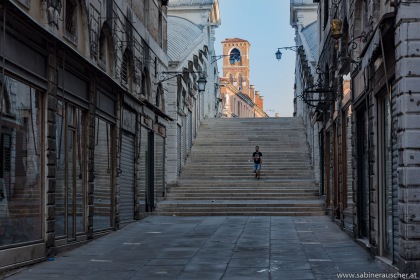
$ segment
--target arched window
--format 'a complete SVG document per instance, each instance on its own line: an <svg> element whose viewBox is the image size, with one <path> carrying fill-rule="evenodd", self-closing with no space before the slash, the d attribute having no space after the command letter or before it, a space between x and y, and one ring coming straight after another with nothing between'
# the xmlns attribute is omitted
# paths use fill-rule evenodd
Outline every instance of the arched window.
<svg viewBox="0 0 420 280"><path fill-rule="evenodd" d="M99 39L98 56L98 63L101 68L107 72L107 73L112 74L112 66L113 52L112 37L110 36L109 27L105 26L104 26L101 31Z"/></svg>
<svg viewBox="0 0 420 280"><path fill-rule="evenodd" d="M141 94L145 96L143 97L150 101L150 78L148 69L145 67L142 73L141 90Z"/></svg>
<svg viewBox="0 0 420 280"><path fill-rule="evenodd" d="M132 92L134 87L135 80L134 65L132 59L132 54L130 50L126 49L123 55L123 57L121 67L121 81L122 85L126 86L129 92Z"/></svg>
<svg viewBox="0 0 420 280"><path fill-rule="evenodd" d="M64 27L67 34L66 35L71 37L74 43L77 37L77 0L66 0L65 5L65 27Z"/></svg>
<svg viewBox="0 0 420 280"><path fill-rule="evenodd" d="M232 74L229 74L229 80L232 85L234 83L234 79Z"/></svg>
<svg viewBox="0 0 420 280"><path fill-rule="evenodd" d="M242 74L239 74L238 77L238 86L241 90L243 87L243 82L244 82Z"/></svg>
<svg viewBox="0 0 420 280"><path fill-rule="evenodd" d="M236 63L236 60L239 64L241 61L241 51L240 53L239 49L235 48L231 50L229 58L230 60L230 62L232 62L232 59L234 63L231 63L232 64L232 65Z"/></svg>
<svg viewBox="0 0 420 280"><path fill-rule="evenodd" d="M156 91L156 106L162 111L164 111L164 93L163 88L161 83L159 83L159 84Z"/></svg>

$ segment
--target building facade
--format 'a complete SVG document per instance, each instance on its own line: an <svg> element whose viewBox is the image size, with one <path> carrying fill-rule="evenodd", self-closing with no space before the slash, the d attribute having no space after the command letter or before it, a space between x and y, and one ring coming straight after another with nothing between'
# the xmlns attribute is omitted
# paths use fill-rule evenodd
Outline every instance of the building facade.
<svg viewBox="0 0 420 280"><path fill-rule="evenodd" d="M255 91L255 87L250 84L250 80L249 53L250 43L245 40L237 38L233 38L222 41L223 49L223 55L219 56L223 59L223 76L220 80L221 93L222 97L223 117L269 117L263 110L263 96L257 91ZM219 58L215 57L214 61Z"/></svg>
<svg viewBox="0 0 420 280"><path fill-rule="evenodd" d="M372 1L344 0L338 1L323 0L314 2L318 5L317 12L318 54L315 71L311 70L310 51L303 44L297 58L297 69L305 74L305 67L310 75L302 75L310 78L299 78L301 86L296 114L303 116L311 133L318 136L318 145L312 145L318 166L320 192L324 197L327 211L331 218L370 252L396 267L403 273L414 273L420 271L419 213L420 203L418 196L420 188L419 165L420 131L420 110L418 106L420 78L415 73L420 72L419 33L419 14L420 4L414 1ZM291 5L297 7L303 1L291 1Z"/></svg>
<svg viewBox="0 0 420 280"><path fill-rule="evenodd" d="M63 0L5 0L0 5L0 72L1 100L0 121L0 271L44 259L68 247L116 229L153 211L155 205L165 194L165 150L167 125L173 120L166 112L168 105L168 96L165 82L159 82L158 74L168 69L167 46L167 1L160 0L130 1L119 0L95 1Z"/></svg>
<svg viewBox="0 0 420 280"><path fill-rule="evenodd" d="M211 63L211 58L214 53L215 30L220 24L219 0L197 0L193 1L171 0L168 7L168 41L169 71L176 74L168 80L167 89L169 93L168 104L168 113L174 121L169 124L167 131L168 140L167 161L167 185L175 185L191 149L201 123L206 118L213 118L221 116L220 90L218 86L218 74L217 65ZM207 83L204 91L200 91L196 84L200 77L205 77Z"/></svg>

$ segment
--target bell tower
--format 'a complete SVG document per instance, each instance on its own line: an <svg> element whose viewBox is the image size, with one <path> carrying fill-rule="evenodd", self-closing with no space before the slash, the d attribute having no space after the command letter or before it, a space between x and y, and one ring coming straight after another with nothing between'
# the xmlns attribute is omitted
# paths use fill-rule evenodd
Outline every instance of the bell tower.
<svg viewBox="0 0 420 280"><path fill-rule="evenodd" d="M250 96L249 71L249 53L250 43L245 40L237 38L229 38L223 41L222 40L223 50L223 76L229 80L232 85L236 87L238 91Z"/></svg>

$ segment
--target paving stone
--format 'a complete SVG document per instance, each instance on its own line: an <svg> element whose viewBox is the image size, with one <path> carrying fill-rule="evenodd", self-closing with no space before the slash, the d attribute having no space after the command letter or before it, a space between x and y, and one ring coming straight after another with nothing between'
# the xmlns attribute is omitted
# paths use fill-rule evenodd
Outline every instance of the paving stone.
<svg viewBox="0 0 420 280"><path fill-rule="evenodd" d="M259 279L270 280L285 279L289 280L300 279L337 279L337 273L383 272L395 272L394 268L370 256L368 252L358 245L345 233L326 217L288 217L284 218L274 217L253 218L249 217L164 217L150 216L136 223L128 225L121 230L101 237L71 251L56 256L55 261L40 263L26 268L6 278L6 280L99 280L115 279L130 280L189 279L200 280L227 279L234 280ZM284 240L274 239L270 234L252 235L257 232L279 231L272 221L279 221L294 225L306 222L313 234L309 242L306 235L290 230L281 234ZM321 237L326 224L334 233L327 241ZM235 234L230 234L229 227L232 222L236 223L232 230ZM316 223L323 223L322 227ZM259 229L254 229L257 224ZM185 236L196 236L191 238Z"/></svg>

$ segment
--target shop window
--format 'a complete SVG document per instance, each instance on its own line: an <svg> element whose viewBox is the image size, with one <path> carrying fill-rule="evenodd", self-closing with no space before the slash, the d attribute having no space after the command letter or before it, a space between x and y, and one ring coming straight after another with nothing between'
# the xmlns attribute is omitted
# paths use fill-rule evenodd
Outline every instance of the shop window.
<svg viewBox="0 0 420 280"><path fill-rule="evenodd" d="M41 139L42 123L40 94L36 89L5 75L1 89L3 94L0 117L1 128L0 141L0 247L26 242L42 240L42 208Z"/></svg>

